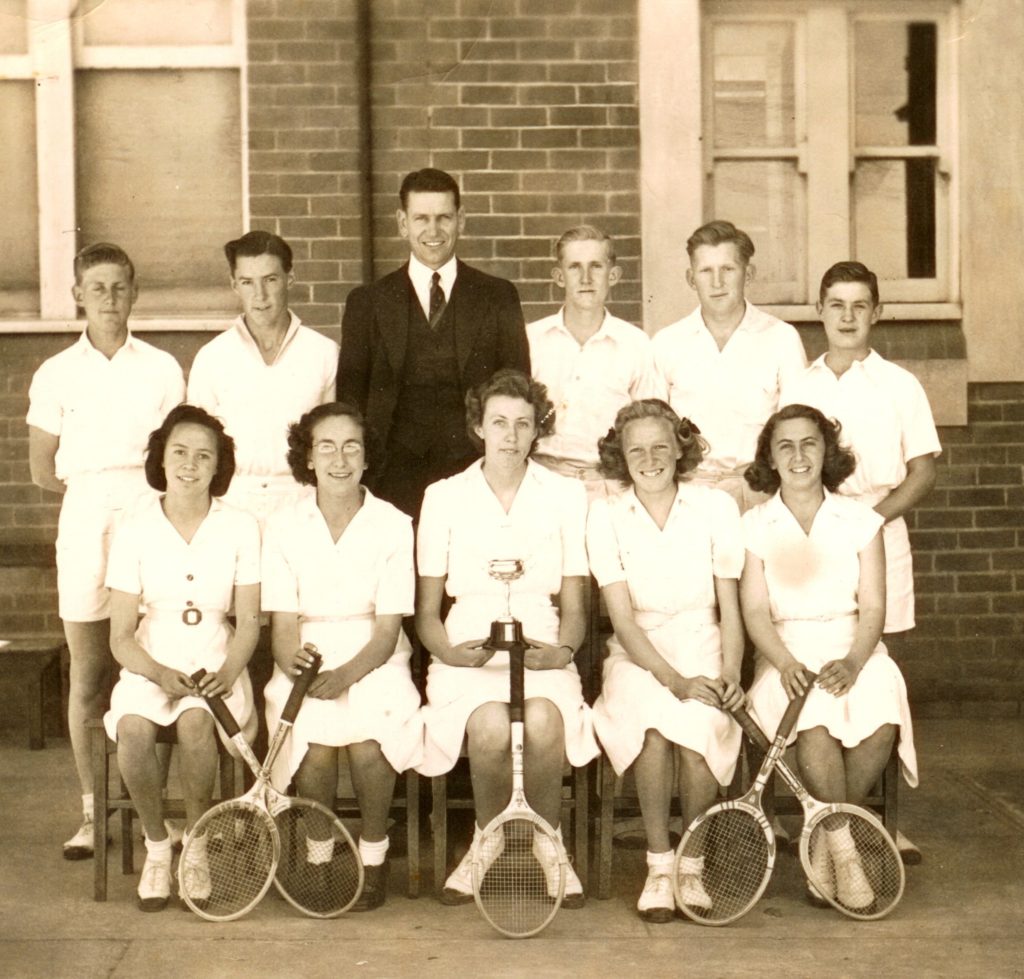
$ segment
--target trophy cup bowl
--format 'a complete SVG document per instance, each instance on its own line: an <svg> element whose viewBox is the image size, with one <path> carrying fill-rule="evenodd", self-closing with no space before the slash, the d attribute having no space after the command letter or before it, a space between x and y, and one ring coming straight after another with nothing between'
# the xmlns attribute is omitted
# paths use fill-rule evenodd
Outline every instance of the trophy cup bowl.
<svg viewBox="0 0 1024 979"><path fill-rule="evenodd" d="M522 624L511 613L510 603L511 595L511 582L522 576L524 572L523 562L518 559L497 559L489 561L488 570L491 577L505 584L506 596L506 614L491 622L490 635L487 645L489 649L508 650L514 647L523 645Z"/></svg>

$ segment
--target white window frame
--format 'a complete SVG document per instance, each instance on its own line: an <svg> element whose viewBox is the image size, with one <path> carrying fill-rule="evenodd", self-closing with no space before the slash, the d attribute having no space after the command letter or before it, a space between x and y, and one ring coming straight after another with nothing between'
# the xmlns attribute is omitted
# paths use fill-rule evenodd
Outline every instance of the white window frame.
<svg viewBox="0 0 1024 979"><path fill-rule="evenodd" d="M71 293L73 260L77 249L77 235L68 231L77 227L75 192L75 161L74 75L76 69L171 69L238 68L240 89L241 191L243 229L249 228L248 116L245 0L231 0L231 39L229 43L173 46L114 45L85 45L81 18L74 15L78 0L28 0L28 54L0 56L0 80L34 80L36 89L37 176L39 220L40 317L24 320L0 318L0 333L80 333L82 326ZM232 317L181 318L132 316L132 327L138 331L220 331Z"/></svg>
<svg viewBox="0 0 1024 979"><path fill-rule="evenodd" d="M800 100L834 99L829 82L843 97L830 104L836 127L811 127L802 141L790 148L801 172L811 165L831 176L806 183L807 238L802 247L807 302L791 304L762 304L769 312L791 322L818 321L812 291L830 262L851 256L852 245L850 174L855 163L850 98L853 84L851 10L857 19L928 19L939 23L938 108L937 152L905 147L867 149L860 157L903 157L917 153L939 157L939 179L946 179L945 205L936 212L937 273L943 301L921 301L921 289L888 282L884 319L907 321L959 320L962 316L959 287L958 73L956 37L959 23L959 0L815 0L639 0L640 25L641 227L644 261L645 330L653 332L695 308L697 298L684 282L686 236L706 220L703 198L710 151L701 138L704 129L703 78L708 20L723 18L754 20L821 18L820 26L840 26L833 46L816 46L796 68L798 116L803 110ZM826 81L812 88L800 85L804 73ZM836 128L849 134L847 140L835 139ZM767 157L786 156L774 148Z"/></svg>

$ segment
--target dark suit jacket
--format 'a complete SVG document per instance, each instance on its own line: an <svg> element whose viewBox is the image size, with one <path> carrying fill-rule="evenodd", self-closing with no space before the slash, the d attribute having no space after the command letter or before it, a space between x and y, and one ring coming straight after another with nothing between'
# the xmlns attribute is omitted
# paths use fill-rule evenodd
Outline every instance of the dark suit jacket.
<svg viewBox="0 0 1024 979"><path fill-rule="evenodd" d="M356 405L386 445L401 386L408 341L409 303L417 301L405 265L370 285L355 287L347 298L342 324L337 389L338 398ZM530 373L529 350L522 310L514 284L479 271L458 260L455 282L449 302L454 319L456 353L464 392L489 378L497 369L508 367Z"/></svg>

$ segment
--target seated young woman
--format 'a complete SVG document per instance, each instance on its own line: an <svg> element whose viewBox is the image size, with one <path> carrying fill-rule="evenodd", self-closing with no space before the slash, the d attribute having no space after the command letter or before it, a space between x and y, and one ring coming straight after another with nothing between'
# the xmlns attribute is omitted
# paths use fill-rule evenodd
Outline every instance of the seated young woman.
<svg viewBox="0 0 1024 979"><path fill-rule="evenodd" d="M755 679L749 692L754 711L769 736L774 735L789 700L810 689L794 734L799 765L809 791L820 800L859 803L866 797L887 763L896 737L905 779L916 786L917 773L910 714L903 677L880 640L885 614L885 562L881 531L883 518L867 505L834 492L855 468L855 456L841 445L839 425L807 405L795 404L777 411L767 422L759 438L755 460L744 475L753 489L775 495L743 516L746 561L741 581L741 602L746 627L756 647ZM838 899L854 909L868 906L875 900L847 825L838 815L825 834L827 844L812 855L820 879L834 879Z"/></svg>
<svg viewBox="0 0 1024 979"><path fill-rule="evenodd" d="M284 790L293 777L299 795L333 808L336 797L339 755L344 747L362 820L358 845L365 871L364 889L351 911L369 911L386 901L388 840L387 823L397 774L420 762L422 751L421 701L410 674L411 645L401 627L402 617L413 613L413 536L410 518L360 485L364 471L380 464L379 451L357 409L339 402L317 406L290 427L288 461L297 482L316 487L316 495L275 512L267 523L263 552L263 610L271 614L272 647L276 666L266 690L268 730L275 729L297 673L312 659L304 644L313 644L324 659L273 773L278 788ZM314 864L331 860L332 840L307 840L307 857Z"/></svg>
<svg viewBox="0 0 1024 979"><path fill-rule="evenodd" d="M505 614L505 587L487 572L492 559L518 559L525 573L511 584L511 613L521 621L528 648L525 659L525 790L531 806L560 832L561 782L566 756L573 766L583 766L599 753L573 658L585 634L584 585L588 570L584 540L586 501L583 484L547 470L529 459L539 437L551 431L555 413L544 386L515 370L502 370L467 395L467 428L484 457L461 473L431 485L426 491L418 531L419 576L416 619L418 634L432 657L427 680L425 757L419 771L432 776L448 772L457 762L464 738L467 742L475 808L475 834L507 805L511 792L508 652L485 648L492 621ZM469 852L445 882L443 903L457 904L473 900ZM570 866L562 907L581 907L584 901L583 886ZM442 601L445 591L455 601L442 623ZM553 869L557 854L544 852L539 858Z"/></svg>
<svg viewBox="0 0 1024 979"><path fill-rule="evenodd" d="M234 473L234 446L220 422L199 408L185 404L175 407L149 439L145 467L148 483L163 494L130 514L115 534L106 579L111 592L111 649L122 669L103 722L109 736L117 742L118 765L144 828L147 854L138 889L138 906L145 911L163 910L170 894L172 847L163 819L162 800L163 770L155 748L158 728L175 725L187 831L209 806L218 764L214 719L201 695L222 696L249 738L256 733L251 686L246 666L259 636L259 531L254 518L220 501ZM192 846L190 865L183 870L191 894L200 899L210 886L205 850ZM201 668L208 672L196 688L189 676ZM227 616L233 608L237 626L232 629Z"/></svg>
<svg viewBox="0 0 1024 979"><path fill-rule="evenodd" d="M596 733L618 775L632 766L648 843L647 878L636 907L643 920L662 924L673 919L676 906L671 880L674 855L669 843L669 816L676 772L684 825L708 808L732 778L740 746L740 729L725 710L744 701L739 681L744 646L737 584L744 560L739 510L729 494L687 480L707 449L695 425L657 398L624 405L609 432L600 442L601 474L628 487L621 495L593 501L588 519L587 542L592 572L600 585L614 631L604 665L602 692L593 708ZM688 905L710 907L711 901L701 881L703 862L691 857L682 868L681 888Z"/></svg>

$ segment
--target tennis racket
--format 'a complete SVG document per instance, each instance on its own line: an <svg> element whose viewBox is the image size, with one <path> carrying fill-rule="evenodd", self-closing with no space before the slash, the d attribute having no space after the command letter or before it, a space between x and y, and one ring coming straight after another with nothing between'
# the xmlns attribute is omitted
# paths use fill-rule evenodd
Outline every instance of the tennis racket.
<svg viewBox="0 0 1024 979"><path fill-rule="evenodd" d="M305 798L275 794L268 802L280 838L280 857L274 878L275 889L294 907L311 918L336 918L349 909L358 899L364 883L364 871L356 843L339 817L321 803ZM305 688L291 713L286 705L273 740L283 739L293 725ZM288 702L289 706L295 694L294 687ZM319 659L310 672L315 674Z"/></svg>
<svg viewBox="0 0 1024 979"><path fill-rule="evenodd" d="M876 815L866 808L846 803L827 803L814 798L789 766L780 757L776 769L801 803L804 813L804 823L799 844L800 859L807 878L822 897L845 915L862 920L883 918L900 902L905 884L905 871L895 843ZM767 746L767 738L746 710L740 706L732 712L749 737L763 749Z"/></svg>
<svg viewBox="0 0 1024 979"><path fill-rule="evenodd" d="M562 841L551 826L529 806L524 789L524 664L525 644L515 641L509 649L510 667L510 724L512 767L512 792L508 806L488 823L474 843L471 855L474 897L480 912L496 930L509 937L527 937L538 933L553 919L561 904L564 894L567 859Z"/></svg>
<svg viewBox="0 0 1024 979"><path fill-rule="evenodd" d="M763 789L779 761L807 696L806 692L790 702L750 789L740 798L715 804L691 823L682 837L676 852L673 870L673 887L677 905L685 915L700 924L718 926L729 924L746 914L758 901L766 888L772 874L777 850L775 836L762 803Z"/></svg>
<svg viewBox="0 0 1024 979"><path fill-rule="evenodd" d="M279 794L270 786L269 771L282 746L289 724L283 730L280 724L261 767L228 707L220 696L205 699L213 715L255 775L255 783L242 797L222 802L208 810L196 822L184 843L178 866L179 897L199 916L211 921L230 921L245 915L262 899L274 879L281 852L279 832L272 815L271 800ZM283 715L294 719L303 697L319 666L318 655L316 662L296 678ZM201 669L191 677L197 683L206 672Z"/></svg>

